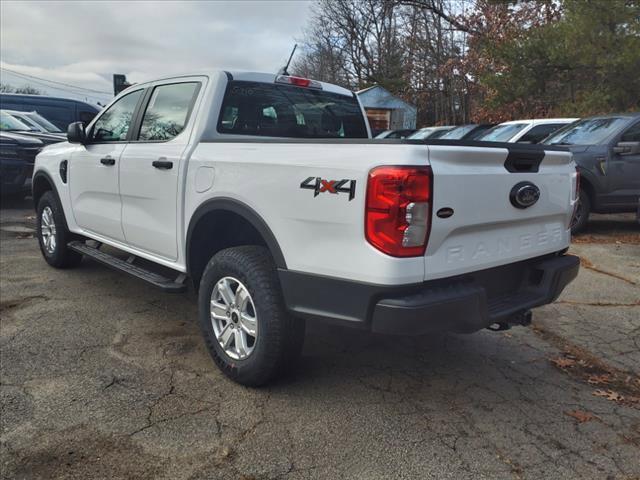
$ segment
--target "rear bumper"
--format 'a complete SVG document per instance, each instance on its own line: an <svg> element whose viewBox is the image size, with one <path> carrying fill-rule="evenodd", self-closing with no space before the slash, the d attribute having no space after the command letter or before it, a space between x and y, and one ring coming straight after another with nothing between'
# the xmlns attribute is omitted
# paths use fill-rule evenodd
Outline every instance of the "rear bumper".
<svg viewBox="0 0 640 480"><path fill-rule="evenodd" d="M280 270L280 278L287 306L293 314L309 319L318 319L387 334L417 335L440 331L471 333L495 323L502 323L532 308L553 302L567 285L576 277L579 269L579 258L571 255L552 255L485 270L466 275L414 285L395 287L366 284Z"/></svg>

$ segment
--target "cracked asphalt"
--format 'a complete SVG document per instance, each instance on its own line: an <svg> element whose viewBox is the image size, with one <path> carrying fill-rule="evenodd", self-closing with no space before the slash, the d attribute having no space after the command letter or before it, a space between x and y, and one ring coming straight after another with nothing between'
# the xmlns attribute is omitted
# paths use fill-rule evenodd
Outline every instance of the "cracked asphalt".
<svg viewBox="0 0 640 480"><path fill-rule="evenodd" d="M205 349L197 327L195 295L166 295L136 280L86 260L78 269L57 272L44 264L30 229L33 224L29 203L4 203L0 218L0 415L0 477L10 479L264 479L394 478L445 479L640 479L640 232L631 215L603 216L593 221L587 235L577 238L572 251L582 257L582 272L557 303L535 310L533 326L501 332L409 338L386 337L309 324L303 357L292 376L268 388L254 390L235 385L218 372Z"/></svg>

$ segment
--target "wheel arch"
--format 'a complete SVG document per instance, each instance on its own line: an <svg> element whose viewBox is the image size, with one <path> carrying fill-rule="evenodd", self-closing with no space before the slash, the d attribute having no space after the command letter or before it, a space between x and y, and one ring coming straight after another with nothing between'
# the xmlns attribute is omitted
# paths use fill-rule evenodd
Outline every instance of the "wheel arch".
<svg viewBox="0 0 640 480"><path fill-rule="evenodd" d="M54 195L56 196L58 201L60 201L60 199L54 182L50 175L44 171L40 170L34 174L32 181L32 197L34 205L34 209L37 209L38 203L43 194L47 191L53 191Z"/></svg>
<svg viewBox="0 0 640 480"><path fill-rule="evenodd" d="M186 265L188 274L197 290L204 269L211 256L225 248L250 244L264 245L269 251L277 267L281 269L287 269L285 258L273 232L261 216L250 207L243 203L231 198L224 197L209 200L200 205L195 211L189 223L186 239ZM223 223L227 228L222 235L215 228Z"/></svg>
<svg viewBox="0 0 640 480"><path fill-rule="evenodd" d="M591 203L593 209L596 205L596 189L593 182L590 177L590 173L587 175L583 169L579 169L580 177L580 188L584 190L587 194Z"/></svg>

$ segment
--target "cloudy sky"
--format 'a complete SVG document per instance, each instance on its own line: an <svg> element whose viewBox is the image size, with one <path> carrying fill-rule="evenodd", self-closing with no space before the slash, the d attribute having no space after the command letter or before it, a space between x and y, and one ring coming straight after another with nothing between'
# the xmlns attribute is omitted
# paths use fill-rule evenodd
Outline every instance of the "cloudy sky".
<svg viewBox="0 0 640 480"><path fill-rule="evenodd" d="M311 2L303 0L277 1L144 1L136 2L114 1L15 1L1 0L0 6L0 82L18 86L28 84L54 95L67 93L71 96L87 96L89 100L104 99L106 95L59 85L39 83L34 79L16 75L15 72L102 92L112 92L112 73L124 73L131 82L144 81L161 75L193 71L204 68L224 68L276 72L285 62L296 39L300 39L309 13Z"/></svg>

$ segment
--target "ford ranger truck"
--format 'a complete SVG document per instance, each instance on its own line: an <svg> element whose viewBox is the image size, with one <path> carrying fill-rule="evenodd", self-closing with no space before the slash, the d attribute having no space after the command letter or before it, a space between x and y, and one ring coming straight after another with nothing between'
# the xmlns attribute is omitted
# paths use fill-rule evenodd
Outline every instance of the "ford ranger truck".
<svg viewBox="0 0 640 480"><path fill-rule="evenodd" d="M267 383L295 361L302 348L306 321L322 320L367 331L403 335L424 335L439 331L468 332L530 323L531 308L553 302L578 273L579 259L566 254L579 179L570 153L558 147L457 141L372 140L365 114L354 93L334 85L288 75L220 71L162 79L132 86L119 95L84 128L81 122L69 125L67 142L46 147L37 157L33 179L39 245L47 264L57 268L74 267L85 257L130 274L169 292L183 292L189 284L198 291L199 320L206 345L219 369L240 384L255 386Z"/></svg>

